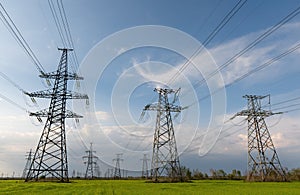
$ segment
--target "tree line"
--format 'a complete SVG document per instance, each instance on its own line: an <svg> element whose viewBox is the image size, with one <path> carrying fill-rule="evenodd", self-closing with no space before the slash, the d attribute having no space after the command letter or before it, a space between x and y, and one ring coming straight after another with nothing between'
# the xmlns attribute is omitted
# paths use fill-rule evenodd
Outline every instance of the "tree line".
<svg viewBox="0 0 300 195"><path fill-rule="evenodd" d="M210 180L208 179L215 180L246 180L246 174L242 174L241 170L233 169L231 172L227 173L222 169L210 169L209 174L201 172L201 171L197 169L191 170L188 168L183 166L181 169L182 175L185 180L206 180L204 179ZM294 168L296 169L287 170L286 168L286 176L288 181L300 181L300 168Z"/></svg>

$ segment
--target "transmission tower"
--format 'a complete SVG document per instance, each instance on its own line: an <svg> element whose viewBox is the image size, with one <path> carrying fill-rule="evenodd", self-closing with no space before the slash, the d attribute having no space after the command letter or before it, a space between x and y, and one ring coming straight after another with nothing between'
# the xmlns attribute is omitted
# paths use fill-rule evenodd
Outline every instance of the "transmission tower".
<svg viewBox="0 0 300 195"><path fill-rule="evenodd" d="M148 178L149 174L148 173L148 160L151 160L147 158L147 154L144 154L144 155L143 159L141 159L143 163L142 164L142 177L147 178Z"/></svg>
<svg viewBox="0 0 300 195"><path fill-rule="evenodd" d="M121 172L120 165L120 161L123 161L123 159L121 159L122 154L120 153L121 154L116 154L117 157L114 159L112 160L116 162L114 170L114 178L117 179L121 178Z"/></svg>
<svg viewBox="0 0 300 195"><path fill-rule="evenodd" d="M286 177L285 172L281 165L274 145L270 134L265 121L265 118L271 116L275 114L282 114L280 113L275 113L262 109L261 101L265 98L269 97L269 104L270 102L270 96L246 95L242 97L248 99L248 109L237 113L233 118L236 116L247 116L248 126L248 171L247 180L251 181L256 180L266 181L271 180L277 180L286 181Z"/></svg>
<svg viewBox="0 0 300 195"><path fill-rule="evenodd" d="M30 116L35 116L41 121L40 117L47 117L47 119L41 136L32 160L29 171L26 177L25 181L44 179L49 179L58 180L62 182L69 182L68 173L68 166L66 145L65 122L65 118L82 118L82 116L76 114L66 109L66 104L68 99L88 99L88 96L73 92L67 90L68 86L68 80L82 80L83 78L78 76L76 73L68 73L68 52L73 50L64 48L62 49L58 49L62 51L62 55L58 67L56 71L40 75L41 78L50 79L54 79L54 85L52 89L30 93L26 93L29 97L47 98L51 99L49 108L34 113L30 113Z"/></svg>
<svg viewBox="0 0 300 195"><path fill-rule="evenodd" d="M32 159L32 150L31 148L29 152L27 152L26 159L27 160L23 171L21 179L22 178L24 178L24 180L29 170Z"/></svg>
<svg viewBox="0 0 300 195"><path fill-rule="evenodd" d="M98 157L94 155L95 151L93 151L92 147L92 143L90 143L90 150L86 151L87 155L82 157L84 158L82 159L86 159L88 160L83 163L86 164L87 164L85 176L86 180L88 178L93 178L95 177L94 172L98 167L97 163Z"/></svg>
<svg viewBox="0 0 300 195"><path fill-rule="evenodd" d="M183 108L174 104L178 99L180 88L176 90L172 89L155 88L154 91L159 94L158 103L149 104L145 106L144 111L148 110L157 112L156 123L153 145L153 153L152 157L151 172L152 180L158 181L159 177L169 177L173 181L182 180L182 176L177 148L176 143L172 118L171 112L175 112L180 113ZM173 100L170 104L169 99L169 94L174 94Z"/></svg>

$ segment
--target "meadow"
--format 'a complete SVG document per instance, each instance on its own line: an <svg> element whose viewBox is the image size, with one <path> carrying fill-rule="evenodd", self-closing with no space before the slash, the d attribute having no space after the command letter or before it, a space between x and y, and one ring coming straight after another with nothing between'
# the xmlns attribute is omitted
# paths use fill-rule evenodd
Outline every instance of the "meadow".
<svg viewBox="0 0 300 195"><path fill-rule="evenodd" d="M69 183L43 182L32 182L26 183L20 180L0 180L0 194L123 194L167 194L269 194L300 194L300 182L287 182L283 183L275 182L251 182L223 180L200 180L183 183L147 183L142 180L73 180Z"/></svg>

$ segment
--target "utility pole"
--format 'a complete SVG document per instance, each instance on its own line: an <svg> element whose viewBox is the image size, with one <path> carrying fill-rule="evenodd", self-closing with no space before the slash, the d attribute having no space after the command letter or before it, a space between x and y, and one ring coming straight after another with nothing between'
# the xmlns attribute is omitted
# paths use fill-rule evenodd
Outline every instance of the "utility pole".
<svg viewBox="0 0 300 195"><path fill-rule="evenodd" d="M180 88L176 90L172 89L155 88L154 91L159 94L158 101L157 103L149 104L144 107L144 112L149 110L157 112L156 120L156 124L154 136L153 147L153 153L152 157L151 172L152 180L157 182L160 177L169 177L173 181L182 181L182 176L177 148L171 112L175 112L180 113L184 108L178 105L174 105L178 98ZM171 103L169 100L169 95L174 94L173 100Z"/></svg>
<svg viewBox="0 0 300 195"><path fill-rule="evenodd" d="M83 163L86 164L87 164L85 176L86 180L88 178L93 178L95 177L94 173L94 169L95 170L97 166L98 168L97 163L98 157L93 154L94 153L97 151L93 151L92 147L92 143L90 143L90 150L86 151L87 155L82 157L84 158L82 159L86 159L88 160Z"/></svg>
<svg viewBox="0 0 300 195"><path fill-rule="evenodd" d="M263 96L251 95L246 95L242 98L246 98L248 102L247 109L237 113L232 119L238 116L246 116L248 123L248 167L247 180L250 181L258 180L262 181L277 180L286 181L286 177L284 169L282 167L270 134L265 121L265 118L276 114L283 114L281 113L275 113L262 109L262 100L269 97L269 105L270 103L270 95Z"/></svg>
<svg viewBox="0 0 300 195"><path fill-rule="evenodd" d="M117 161L116 162L114 170L114 178L116 179L120 179L121 177L120 160L121 161L125 160L123 159L121 159L122 153L118 154L115 155L118 156L114 159L113 160L113 161Z"/></svg>
<svg viewBox="0 0 300 195"><path fill-rule="evenodd" d="M50 79L54 79L54 85L52 89L30 93L25 93L30 97L47 98L51 99L49 108L34 113L30 113L30 116L35 116L41 121L41 117L47 117L47 119L41 136L32 160L29 171L26 177L25 181L44 179L58 180L62 182L69 182L66 142L65 118L81 118L83 117L66 109L66 104L68 99L88 99L88 96L73 92L67 90L68 86L68 80L82 80L83 78L78 76L77 74L68 72L68 51L72 51L72 49L62 48L64 49L58 49L62 51L62 55L58 67L56 71L40 75L41 78Z"/></svg>
<svg viewBox="0 0 300 195"><path fill-rule="evenodd" d="M22 177L20 178L25 179L26 176L29 170L32 159L32 150L31 148L29 152L27 152L26 159L27 160L23 171L22 176Z"/></svg>
<svg viewBox="0 0 300 195"><path fill-rule="evenodd" d="M148 172L148 161L151 160L147 158L147 154L144 154L144 155L143 159L140 160L144 161L142 163L142 177L143 177L147 179L149 175Z"/></svg>

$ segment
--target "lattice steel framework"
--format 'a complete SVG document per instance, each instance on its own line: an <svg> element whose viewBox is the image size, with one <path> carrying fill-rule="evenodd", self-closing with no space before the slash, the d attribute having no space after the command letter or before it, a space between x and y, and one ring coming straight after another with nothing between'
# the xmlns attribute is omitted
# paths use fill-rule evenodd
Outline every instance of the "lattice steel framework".
<svg viewBox="0 0 300 195"><path fill-rule="evenodd" d="M114 178L117 179L121 178L121 175L120 162L124 160L122 159L121 158L122 154L121 153L119 154L115 154L118 156L114 159L112 160L116 162L114 170Z"/></svg>
<svg viewBox="0 0 300 195"><path fill-rule="evenodd" d="M30 166L32 159L32 149L29 150L31 151L29 151L27 156L26 159L26 163L22 174L21 178L25 179L25 177L26 177L28 172L30 168Z"/></svg>
<svg viewBox="0 0 300 195"><path fill-rule="evenodd" d="M87 155L82 157L84 158L82 159L86 159L88 160L83 163L86 164L87 164L85 176L86 180L88 178L92 178L96 177L99 175L97 174L96 173L97 176L94 175L94 170L97 173L97 171L99 168L97 164L98 157L94 155L95 151L93 151L92 146L92 142L90 145L90 150L86 151Z"/></svg>
<svg viewBox="0 0 300 195"><path fill-rule="evenodd" d="M149 177L148 162L148 160L151 160L147 158L147 154L144 154L143 159L141 159L142 161L142 177L147 178Z"/></svg>
<svg viewBox="0 0 300 195"><path fill-rule="evenodd" d="M64 49L58 49L62 51L62 55L58 67L57 71L40 75L41 78L50 79L54 79L54 85L52 90L47 90L30 93L26 93L29 97L47 98L51 98L50 104L49 108L34 113L30 113L30 116L34 116L41 120L40 117L47 117L45 125L32 160L29 171L26 177L25 181L45 179L58 180L62 182L69 182L68 173L68 166L66 142L65 118L81 118L82 116L76 114L66 109L66 105L67 99L88 99L88 96L73 92L67 90L68 86L68 80L82 80L83 78L78 76L76 73L68 73L68 51L72 51L72 49L62 48Z"/></svg>
<svg viewBox="0 0 300 195"><path fill-rule="evenodd" d="M179 180L180 181L182 180L182 176L177 148L176 143L172 118L171 112L181 113L182 107L173 104L178 100L178 96L180 89L175 90L171 89L156 88L153 90L159 94L158 101L157 103L149 104L145 106L144 111L150 110L157 112L156 120L156 124L154 136L153 147L153 151L151 167L151 176L153 181L158 181L159 178L169 178L173 181ZM174 98L172 102L169 102L169 95L174 93Z"/></svg>
<svg viewBox="0 0 300 195"><path fill-rule="evenodd" d="M275 114L282 114L280 113L275 113L262 109L261 100L270 96L246 95L242 97L248 99L248 109L240 112L234 116L247 116L248 126L248 171L247 180L252 181L256 180L265 181L271 181L269 180L278 181L286 181L286 177L284 169L282 167L270 134L265 121L265 118Z"/></svg>

